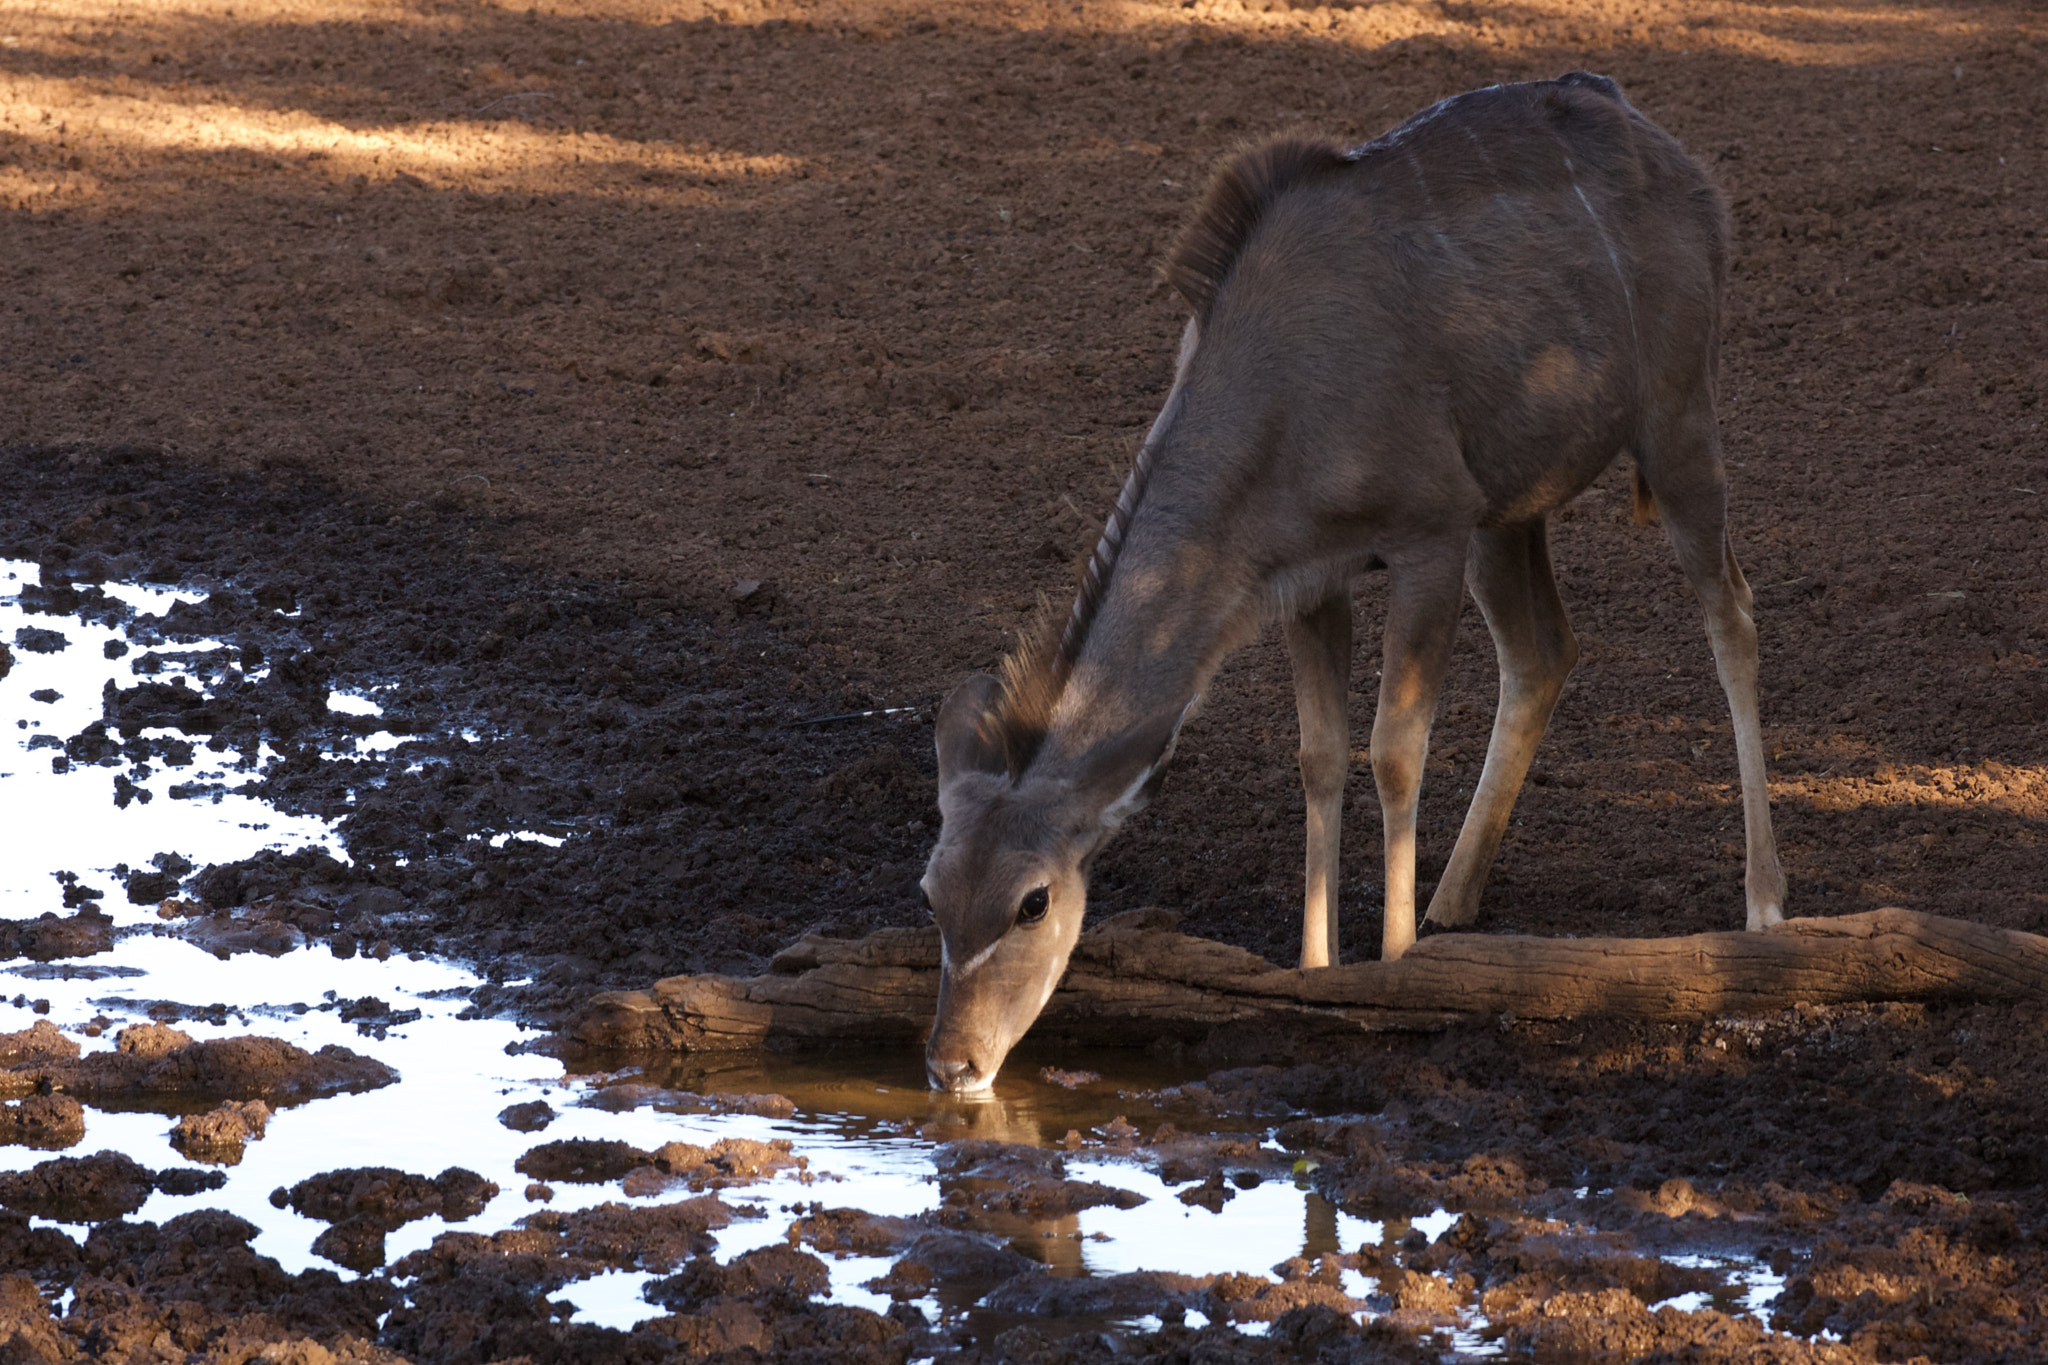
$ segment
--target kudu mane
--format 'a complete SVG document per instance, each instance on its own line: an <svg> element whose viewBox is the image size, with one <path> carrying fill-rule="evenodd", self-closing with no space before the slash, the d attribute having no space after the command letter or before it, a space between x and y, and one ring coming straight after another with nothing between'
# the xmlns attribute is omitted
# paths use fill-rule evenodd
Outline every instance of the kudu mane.
<svg viewBox="0 0 2048 1365"><path fill-rule="evenodd" d="M1018 779L1036 757L1050 729L1054 711L1101 608L1132 521L1145 494L1155 453L1150 439L1138 453L1103 532L1081 571L1073 607L1063 621L1046 598L1002 665L1000 694L983 721L983 737L1002 753L1012 782ZM1215 175L1197 214L1182 234L1165 267L1165 278L1191 309L1198 326L1206 323L1220 290L1270 206L1289 190L1346 167L1350 158L1329 143L1283 137L1244 149Z"/></svg>
<svg viewBox="0 0 2048 1365"><path fill-rule="evenodd" d="M1240 150L1214 177L1197 214L1178 240L1165 268L1167 281L1184 298L1199 323L1205 323L1218 293L1268 209L1288 190L1344 168L1351 163L1344 152L1329 143L1299 138L1278 138Z"/></svg>

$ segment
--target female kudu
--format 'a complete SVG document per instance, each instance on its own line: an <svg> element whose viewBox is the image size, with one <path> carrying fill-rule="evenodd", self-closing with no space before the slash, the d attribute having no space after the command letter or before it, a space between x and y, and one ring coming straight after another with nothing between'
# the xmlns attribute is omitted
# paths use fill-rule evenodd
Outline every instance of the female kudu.
<svg viewBox="0 0 2048 1365"><path fill-rule="evenodd" d="M1279 613L1294 663L1308 816L1303 968L1336 961L1339 833L1347 759L1352 580L1370 568L1389 573L1382 676L1370 752L1385 824L1384 959L1398 958L1415 939L1415 817L1429 731L1464 590L1470 587L1495 641L1501 675L1499 707L1481 779L1427 918L1442 926L1470 924L1529 763L1577 653L1546 548L1546 519L1626 451L1635 461L1639 512L1661 512L1682 569L1700 599L1735 732L1748 848L1747 913L1751 929L1779 921L1785 889L1772 838L1755 688L1757 655L1750 596L1728 539L1715 407L1716 341L1727 257L1723 205L1704 171L1601 76L1577 75L1459 95L1349 153L1307 141L1276 141L1241 154L1222 170L1168 266L1189 310L1174 383L1088 565L1072 613L1018 650L1000 678L975 676L948 696L936 725L942 829L922 884L942 932L945 970L926 1062L935 1087L981 1091L1055 988L1081 928L1090 860L1159 779L1180 728L1223 658Z"/></svg>

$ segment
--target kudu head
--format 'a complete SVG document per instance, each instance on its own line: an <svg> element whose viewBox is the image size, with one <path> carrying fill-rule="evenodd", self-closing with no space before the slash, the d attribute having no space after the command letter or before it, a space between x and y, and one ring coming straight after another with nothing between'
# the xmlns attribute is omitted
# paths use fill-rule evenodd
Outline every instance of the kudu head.
<svg viewBox="0 0 2048 1365"><path fill-rule="evenodd" d="M925 1054L932 1087L965 1095L989 1090L1007 1053L1034 1021L1062 976L1082 928L1090 861L1120 823L1147 801L1170 754L1181 714L1142 723L1071 756L1048 752L1016 772L996 729L1002 683L990 675L978 675L960 684L943 704L936 727L941 832L920 885L942 935L942 975L936 1017Z"/></svg>

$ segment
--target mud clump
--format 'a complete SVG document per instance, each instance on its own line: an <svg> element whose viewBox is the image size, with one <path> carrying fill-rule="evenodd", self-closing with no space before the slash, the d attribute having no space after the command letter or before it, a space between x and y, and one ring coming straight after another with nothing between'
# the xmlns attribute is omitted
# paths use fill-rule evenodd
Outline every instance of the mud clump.
<svg viewBox="0 0 2048 1365"><path fill-rule="evenodd" d="M902 1325L869 1310L768 1295L755 1299L720 1295L697 1312L652 1318L627 1332L555 1321L563 1305L547 1298L546 1277L535 1277L531 1267L510 1261L471 1263L452 1281L421 1279L410 1292L411 1303L392 1312L382 1341L413 1359L471 1365L503 1360L570 1361L783 1361L838 1365L903 1365L912 1343Z"/></svg>
<svg viewBox="0 0 2048 1365"><path fill-rule="evenodd" d="M38 1020L28 1029L10 1033L0 1033L0 1068L11 1070L24 1064L48 1060L61 1061L77 1058L80 1054L80 1045L47 1020Z"/></svg>
<svg viewBox="0 0 2048 1365"><path fill-rule="evenodd" d="M828 1361L850 1365L896 1365L910 1357L912 1344L901 1324L862 1308L828 1304L808 1304L796 1309L767 1311L736 1299L714 1301L702 1314L656 1319L642 1325L645 1332L681 1343L688 1359L697 1359L723 1342L750 1343L751 1351L738 1359L763 1358L778 1361Z"/></svg>
<svg viewBox="0 0 2048 1365"><path fill-rule="evenodd" d="M373 1278L344 1284L329 1270L313 1270L294 1276L247 1246L258 1230L245 1220L219 1210L201 1210L158 1224L111 1222L96 1227L81 1252L72 1310L64 1326L81 1334L80 1344L95 1358L127 1360L187 1359L336 1361L396 1365L393 1355L373 1345L379 1318L395 1300L391 1286Z"/></svg>
<svg viewBox="0 0 2048 1365"><path fill-rule="evenodd" d="M89 1101L130 1101L152 1095L292 1103L334 1094L374 1089L395 1082L397 1074L383 1063L331 1044L313 1054L282 1040L253 1035L194 1042L179 1030L149 1024L122 1031L123 1047L79 1057L76 1044L41 1025L22 1034L0 1036L0 1094L57 1089Z"/></svg>
<svg viewBox="0 0 2048 1365"><path fill-rule="evenodd" d="M68 918L49 913L33 919L0 921L0 961L16 958L25 958L39 962L93 955L109 951L114 943L114 927L112 919L89 903Z"/></svg>
<svg viewBox="0 0 2048 1365"><path fill-rule="evenodd" d="M2029 1322L2038 1325L2043 1283L2048 1283L2048 1252L2037 1232L2029 1236L2013 1206L2002 1201L1967 1198L1937 1187L1898 1180L1875 1202L1845 1218L1792 1279L1772 1312L1772 1327L1802 1335L1827 1331L1840 1336L1862 1356L1880 1359L1991 1360L2040 1355L2027 1336Z"/></svg>
<svg viewBox="0 0 2048 1365"><path fill-rule="evenodd" d="M208 1113L183 1117L174 1126L171 1137L173 1146L194 1159L231 1165L239 1163L246 1143L263 1137L273 1111L263 1100L228 1101Z"/></svg>
<svg viewBox="0 0 2048 1365"><path fill-rule="evenodd" d="M639 1107L649 1107L663 1112L687 1114L741 1114L780 1119L795 1115L796 1106L788 1097L774 1093L710 1092L702 1093L634 1082L620 1082L603 1087L583 1102L589 1107L615 1113L629 1112Z"/></svg>
<svg viewBox="0 0 2048 1365"><path fill-rule="evenodd" d="M405 1303L392 1312L382 1342L414 1359L479 1363L532 1354L537 1359L668 1359L678 1336L663 1334L659 1323L643 1324L629 1335L593 1327L558 1324L559 1311L547 1296L571 1282L609 1270L642 1270L666 1276L714 1250L711 1230L729 1225L738 1212L709 1195L669 1205L638 1208L612 1203L573 1213L541 1212L527 1216L516 1228L490 1235L450 1231L392 1265L390 1275L412 1280ZM679 1329L686 1338L721 1340L713 1326ZM773 1340L764 1326L762 1336L743 1331L743 1340Z"/></svg>
<svg viewBox="0 0 2048 1365"><path fill-rule="evenodd" d="M757 1302L800 1303L825 1293L830 1288L830 1271L818 1257L784 1246L771 1246L744 1253L723 1266L708 1256L695 1259L678 1274L649 1283L642 1296L674 1311L694 1311L719 1298L736 1298Z"/></svg>
<svg viewBox="0 0 2048 1365"><path fill-rule="evenodd" d="M1286 1175L1291 1159L1264 1147L1261 1143L1241 1137L1182 1133L1172 1123L1162 1124L1145 1146L1165 1184L1178 1185L1192 1181L1197 1183L1175 1194L1180 1203L1218 1213L1242 1190L1256 1188L1267 1179Z"/></svg>
<svg viewBox="0 0 2048 1365"><path fill-rule="evenodd" d="M1244 1136L1183 1133L1171 1123L1160 1124L1143 1148L1156 1164L1161 1180L1172 1185L1224 1176L1235 1189L1254 1188L1266 1179L1286 1175L1291 1169L1292 1158L1266 1148L1261 1142Z"/></svg>
<svg viewBox="0 0 2048 1365"><path fill-rule="evenodd" d="M1504 1344L1510 1354L1549 1358L1596 1360L1685 1359L1689 1358L1738 1359L1763 1365L1855 1365L1870 1358L1846 1344L1779 1337L1753 1321L1710 1310L1686 1313L1670 1306L1652 1310L1626 1290L1613 1288L1596 1291L1562 1292L1545 1300L1535 1312L1507 1323Z"/></svg>
<svg viewBox="0 0 2048 1365"><path fill-rule="evenodd" d="M888 1272L863 1286L901 1300L926 1297L935 1286L989 1288L1026 1276L1043 1275L1039 1265L992 1237L955 1229L935 1229L912 1237Z"/></svg>
<svg viewBox="0 0 2048 1365"><path fill-rule="evenodd" d="M1227 1324L1212 1323L1197 1330L1174 1324L1117 1345L1094 1333L1078 1334L1028 1323L1000 1333L987 1346L968 1346L951 1358L963 1365L1142 1365L1179 1365L1183 1362L1215 1362L1219 1365L1285 1365L1313 1361L1361 1365L1437 1365L1445 1356L1440 1343L1415 1341L1408 1333L1377 1321L1362 1325L1348 1314L1323 1304L1295 1307L1277 1316L1263 1335L1248 1338ZM1180 1311L1169 1308L1169 1316L1180 1318Z"/></svg>
<svg viewBox="0 0 2048 1365"><path fill-rule="evenodd" d="M35 1282L25 1274L0 1274L0 1359L16 1365L49 1365L74 1359L77 1353L74 1344L64 1336Z"/></svg>
<svg viewBox="0 0 2048 1365"><path fill-rule="evenodd" d="M878 1216L856 1208L824 1209L814 1204L809 1212L791 1225L791 1238L822 1252L874 1256L888 1255L912 1242L928 1228L929 1224L920 1219Z"/></svg>
<svg viewBox="0 0 2048 1365"><path fill-rule="evenodd" d="M694 1192L756 1182L785 1169L804 1167L807 1161L791 1155L793 1144L787 1140L760 1141L742 1138L723 1139L709 1147L679 1142L667 1143L652 1154L652 1163L629 1172L624 1179L629 1195L655 1194L675 1184L684 1184Z"/></svg>
<svg viewBox="0 0 2048 1365"><path fill-rule="evenodd" d="M603 1183L622 1178L637 1168L654 1164L654 1154L621 1141L590 1139L569 1139L542 1144L526 1151L515 1164L515 1171L541 1181L576 1183Z"/></svg>
<svg viewBox="0 0 2048 1365"><path fill-rule="evenodd" d="M0 1203L11 1209L60 1222L96 1222L120 1217L139 1208L156 1189L156 1177L151 1171L120 1152L104 1151L89 1156L55 1158L24 1171L0 1174Z"/></svg>
<svg viewBox="0 0 2048 1365"><path fill-rule="evenodd" d="M1040 1218L1057 1217L1104 1205L1128 1210L1146 1202L1144 1195L1094 1182L1067 1180L1063 1156L1052 1150L970 1138L942 1145L933 1153L947 1205Z"/></svg>
<svg viewBox="0 0 2048 1365"><path fill-rule="evenodd" d="M1213 1320L1234 1322L1273 1322L1290 1311L1318 1306L1347 1314L1365 1309L1369 1305L1344 1294L1334 1270L1330 1274L1274 1281L1262 1276L1243 1274L1219 1274L1207 1289L1204 1306Z"/></svg>
<svg viewBox="0 0 2048 1365"><path fill-rule="evenodd" d="M80 1260L79 1245L57 1228L31 1226L30 1214L0 1206L0 1265L27 1270L46 1283L66 1283L75 1272Z"/></svg>
<svg viewBox="0 0 2048 1365"><path fill-rule="evenodd" d="M1182 1275L1142 1271L1099 1277L1062 1277L1049 1274L1035 1266L1000 1283L983 1301L993 1310L1053 1318L1093 1315L1134 1316L1144 1314L1176 1316L1190 1309L1211 1309L1209 1292L1218 1277Z"/></svg>
<svg viewBox="0 0 2048 1365"><path fill-rule="evenodd" d="M238 954L251 952L266 956L280 956L306 943L306 935L292 924L261 917L237 916L224 910L214 914L185 919L174 931L177 936L224 960Z"/></svg>
<svg viewBox="0 0 2048 1365"><path fill-rule="evenodd" d="M341 1220L316 1237L311 1248L313 1253L359 1273L365 1273L383 1265L386 1259L385 1240L390 1229L381 1218L367 1215Z"/></svg>
<svg viewBox="0 0 2048 1365"><path fill-rule="evenodd" d="M1176 1196L1177 1200L1191 1207L1202 1207L1213 1213L1220 1213L1227 1202L1235 1196L1235 1189L1226 1181L1222 1172L1213 1172L1197 1186L1179 1191Z"/></svg>
<svg viewBox="0 0 2048 1365"><path fill-rule="evenodd" d="M403 1222L426 1216L438 1216L453 1222L475 1216L499 1191L495 1184L464 1168L449 1168L431 1179L390 1168L340 1169L316 1176L273 1194L272 1203L290 1207L303 1216L331 1223L358 1214L377 1214Z"/></svg>
<svg viewBox="0 0 2048 1365"><path fill-rule="evenodd" d="M226 1176L220 1171L178 1166L161 1172L156 1177L156 1188L163 1193L176 1196L188 1196L220 1188L226 1183Z"/></svg>
<svg viewBox="0 0 2048 1365"><path fill-rule="evenodd" d="M1086 1070L1065 1070L1048 1065L1040 1068L1039 1077L1044 1082L1070 1090L1075 1090L1101 1080L1100 1073Z"/></svg>
<svg viewBox="0 0 2048 1365"><path fill-rule="evenodd" d="M141 1023L121 1029L116 1036L116 1052L150 1061L193 1046L194 1040L190 1034L167 1025L156 1023Z"/></svg>
<svg viewBox="0 0 2048 1365"><path fill-rule="evenodd" d="M355 1271L368 1271L385 1263L384 1240L388 1232L419 1218L436 1216L453 1223L476 1216L499 1191L497 1185L464 1168L449 1168L431 1179L389 1167L335 1170L272 1192L272 1204L332 1225L315 1240L313 1252Z"/></svg>
<svg viewBox="0 0 2048 1365"><path fill-rule="evenodd" d="M557 1111L544 1100L534 1100L508 1106L498 1114L498 1120L502 1126L517 1132L530 1133L544 1130L557 1116Z"/></svg>
<svg viewBox="0 0 2048 1365"><path fill-rule="evenodd" d="M384 1029L415 1021L423 1015L421 1009L395 1010L385 1001L376 997L363 997L355 1000L342 1002L338 1010L338 1016L342 1021L355 1023L359 1032L382 1037Z"/></svg>
<svg viewBox="0 0 2048 1365"><path fill-rule="evenodd" d="M86 1130L83 1107L73 1098L60 1094L30 1096L18 1102L0 1102L0 1145L17 1145L53 1149L71 1146L82 1139Z"/></svg>
<svg viewBox="0 0 2048 1365"><path fill-rule="evenodd" d="M522 1219L523 1226L555 1238L558 1253L609 1268L671 1271L689 1257L707 1255L714 1244L707 1234L751 1214L722 1203L715 1195L704 1195L670 1204L640 1207L608 1203L577 1212L543 1211Z"/></svg>

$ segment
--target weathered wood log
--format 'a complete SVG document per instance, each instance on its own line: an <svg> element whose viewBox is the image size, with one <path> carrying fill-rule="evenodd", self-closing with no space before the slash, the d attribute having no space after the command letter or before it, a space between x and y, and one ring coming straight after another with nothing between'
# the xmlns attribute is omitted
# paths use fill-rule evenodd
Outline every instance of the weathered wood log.
<svg viewBox="0 0 2048 1365"><path fill-rule="evenodd" d="M1327 1033L1438 1029L1475 1016L1681 1020L1772 1011L1801 1003L2048 999L2048 937L1893 908L1839 917L1794 919L1765 932L1718 932L1663 939L1559 939L1514 935L1446 934L1424 939L1397 963L1364 962L1308 971L1278 968L1248 951L1175 932L1170 912L1140 911L1115 917L1083 935L1067 973L1032 1032L1082 1043L1143 1046L1165 1038L1196 1039L1223 1025ZM667 978L649 989L597 996L570 1026L569 1037L591 1046L690 1051L735 1050L767 1044L904 1043L922 1039L934 1013L940 964L936 929L884 929L857 941L805 937L776 957L768 975L744 979L715 975Z"/></svg>

